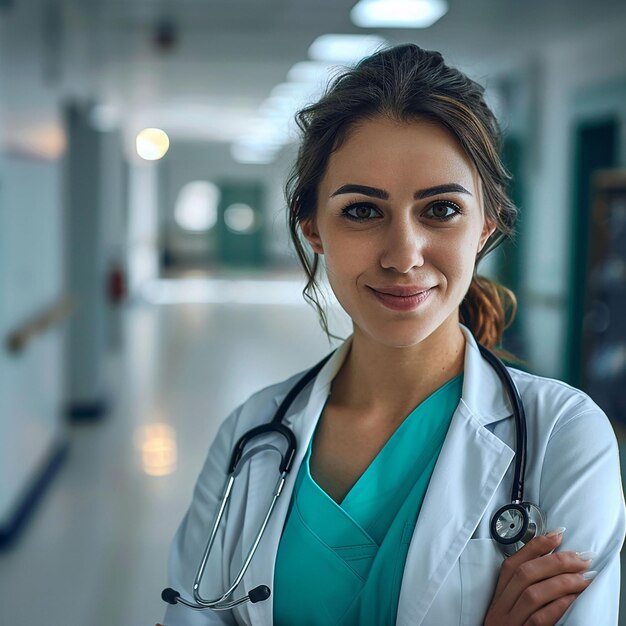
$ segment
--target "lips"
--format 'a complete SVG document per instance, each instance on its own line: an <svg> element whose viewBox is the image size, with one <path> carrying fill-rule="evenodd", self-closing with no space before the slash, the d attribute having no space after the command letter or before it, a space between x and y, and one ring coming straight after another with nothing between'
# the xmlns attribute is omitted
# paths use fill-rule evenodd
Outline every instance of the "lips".
<svg viewBox="0 0 626 626"><path fill-rule="evenodd" d="M389 287L374 288L370 287L372 293L377 300L387 308L395 311L408 312L419 308L431 295L436 287L406 286L391 286Z"/></svg>
<svg viewBox="0 0 626 626"><path fill-rule="evenodd" d="M399 297L408 297L415 296L428 290L432 287L408 286L392 286L388 287L378 287L376 288L372 287L370 288L379 293Z"/></svg>

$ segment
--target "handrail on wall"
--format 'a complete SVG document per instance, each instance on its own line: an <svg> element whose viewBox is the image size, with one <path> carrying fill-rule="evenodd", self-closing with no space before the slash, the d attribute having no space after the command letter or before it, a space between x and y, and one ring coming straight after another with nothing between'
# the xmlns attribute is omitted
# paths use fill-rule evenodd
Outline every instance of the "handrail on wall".
<svg viewBox="0 0 626 626"><path fill-rule="evenodd" d="M6 346L9 352L16 354L23 350L34 338L43 333L53 326L60 324L73 310L75 306L74 298L67 296L63 296L58 302L24 324L19 328L8 335L6 341Z"/></svg>

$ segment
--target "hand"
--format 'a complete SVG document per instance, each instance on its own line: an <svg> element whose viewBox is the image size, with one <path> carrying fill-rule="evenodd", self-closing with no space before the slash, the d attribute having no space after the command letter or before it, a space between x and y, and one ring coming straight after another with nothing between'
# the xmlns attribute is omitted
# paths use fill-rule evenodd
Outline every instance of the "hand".
<svg viewBox="0 0 626 626"><path fill-rule="evenodd" d="M562 542L562 532L538 536L534 538L519 551L504 561L493 598L484 622L484 626L554 626L578 596L592 582L582 578L582 573L589 568L591 560L583 560L574 552L551 553Z"/></svg>

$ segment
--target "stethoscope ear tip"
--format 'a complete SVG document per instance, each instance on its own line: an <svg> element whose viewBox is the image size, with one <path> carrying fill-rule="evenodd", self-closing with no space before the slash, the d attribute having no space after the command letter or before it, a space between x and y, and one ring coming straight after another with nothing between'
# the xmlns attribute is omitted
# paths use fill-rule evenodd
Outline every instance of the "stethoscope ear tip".
<svg viewBox="0 0 626 626"><path fill-rule="evenodd" d="M168 603L173 605L177 604L178 598L180 597L180 593L171 588L166 588L162 591L161 596L162 600Z"/></svg>

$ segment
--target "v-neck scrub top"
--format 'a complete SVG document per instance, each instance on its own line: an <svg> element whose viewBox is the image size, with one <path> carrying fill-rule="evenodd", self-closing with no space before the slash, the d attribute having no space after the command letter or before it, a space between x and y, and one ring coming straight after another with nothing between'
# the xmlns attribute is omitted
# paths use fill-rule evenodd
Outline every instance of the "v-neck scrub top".
<svg viewBox="0 0 626 626"><path fill-rule="evenodd" d="M381 626L395 624L400 589L408 549L428 484L455 410L461 398L463 378L463 372L434 392L407 416L341 502L337 504L311 477L310 460L313 436L297 476L289 511L277 553L273 591L273 621L276 626Z"/></svg>

